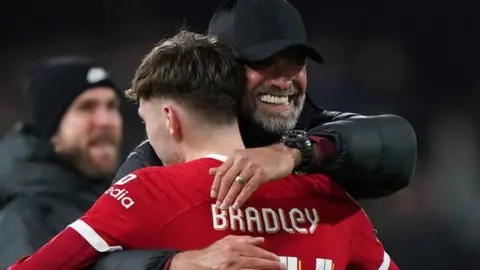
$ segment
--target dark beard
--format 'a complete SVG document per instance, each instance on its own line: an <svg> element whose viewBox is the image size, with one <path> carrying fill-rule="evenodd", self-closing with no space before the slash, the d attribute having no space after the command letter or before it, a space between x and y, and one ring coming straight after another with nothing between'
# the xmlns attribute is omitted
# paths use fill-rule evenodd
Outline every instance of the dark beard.
<svg viewBox="0 0 480 270"><path fill-rule="evenodd" d="M63 151L62 153L59 153L62 157L70 162L76 169L89 178L104 179L109 181L115 173L116 169L116 163L112 166L110 170L106 170L102 167L97 166L92 160L88 152L88 149L80 148L72 148L67 151Z"/></svg>

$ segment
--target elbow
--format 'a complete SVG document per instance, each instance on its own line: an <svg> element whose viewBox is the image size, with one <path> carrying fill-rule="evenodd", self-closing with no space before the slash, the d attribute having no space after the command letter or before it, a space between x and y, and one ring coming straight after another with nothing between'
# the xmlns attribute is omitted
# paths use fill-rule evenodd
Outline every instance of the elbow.
<svg viewBox="0 0 480 270"><path fill-rule="evenodd" d="M403 118L395 115L381 115L376 131L378 137L381 144L380 150L373 174L377 176L377 181L373 181L375 185L380 188L379 195L386 196L393 194L409 186L413 177L415 169L417 157L417 140L415 131L409 122Z"/></svg>

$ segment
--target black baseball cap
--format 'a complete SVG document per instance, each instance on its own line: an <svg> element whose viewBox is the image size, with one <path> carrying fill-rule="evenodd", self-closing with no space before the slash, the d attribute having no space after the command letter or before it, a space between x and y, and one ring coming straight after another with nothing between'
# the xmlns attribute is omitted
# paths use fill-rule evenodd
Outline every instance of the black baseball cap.
<svg viewBox="0 0 480 270"><path fill-rule="evenodd" d="M307 44L306 33L302 18L296 9L288 2L284 0L227 0L215 13L210 21L208 34L215 36L225 45L231 48L234 54L238 59L250 61L254 62L263 60L287 48L295 46L299 47L305 52L306 56L319 63L323 63L323 57L313 48Z"/></svg>

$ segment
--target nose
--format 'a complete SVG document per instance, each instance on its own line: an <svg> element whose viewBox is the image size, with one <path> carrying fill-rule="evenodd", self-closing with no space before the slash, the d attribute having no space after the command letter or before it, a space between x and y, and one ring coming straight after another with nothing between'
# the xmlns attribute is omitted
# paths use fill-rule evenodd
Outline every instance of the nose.
<svg viewBox="0 0 480 270"><path fill-rule="evenodd" d="M272 85L280 89L287 89L292 86L292 81L295 76L298 72L289 65L282 62L283 61L278 61L274 66L274 74L275 76L271 80Z"/></svg>
<svg viewBox="0 0 480 270"><path fill-rule="evenodd" d="M272 79L271 82L272 86L274 86L280 89L284 90L289 88L292 84L292 78L282 76Z"/></svg>
<svg viewBox="0 0 480 270"><path fill-rule="evenodd" d="M103 107L99 107L93 115L92 123L95 128L103 129L107 129L112 127L118 122L116 118L118 117L118 111Z"/></svg>

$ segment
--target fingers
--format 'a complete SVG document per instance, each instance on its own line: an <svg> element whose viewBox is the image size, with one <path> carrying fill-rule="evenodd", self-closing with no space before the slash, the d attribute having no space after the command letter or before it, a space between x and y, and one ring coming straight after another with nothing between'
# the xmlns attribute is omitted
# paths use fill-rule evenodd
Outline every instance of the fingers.
<svg viewBox="0 0 480 270"><path fill-rule="evenodd" d="M243 244L238 246L240 254L238 265L242 268L259 269L285 269L285 266L280 262L280 258L275 254L253 245Z"/></svg>
<svg viewBox="0 0 480 270"><path fill-rule="evenodd" d="M258 246L264 243L265 239L262 237L240 236L228 236L223 239L226 243L231 243L231 244L237 252L243 256L263 258L264 259L274 260L278 261L279 257L273 253L265 250L259 247Z"/></svg>
<svg viewBox="0 0 480 270"><path fill-rule="evenodd" d="M253 177L244 185L233 204L233 209L237 209L243 205L246 201L258 188L259 187L262 180L262 175L253 175Z"/></svg>
<svg viewBox="0 0 480 270"><path fill-rule="evenodd" d="M275 254L271 252L265 250L259 247L254 245L244 244L238 244L238 251L240 255L248 257L261 258L267 260L280 261L279 257Z"/></svg>
<svg viewBox="0 0 480 270"><path fill-rule="evenodd" d="M224 239L217 241L214 245L218 247L214 249L217 255L216 258L221 258L228 261L223 263L231 266L231 269L242 269L246 270L251 269L285 269L285 266L280 262L280 258L276 255L259 247L259 245L263 244L265 240L263 237L239 236L231 236L233 235L222 238ZM217 256L219 251L223 255Z"/></svg>
<svg viewBox="0 0 480 270"><path fill-rule="evenodd" d="M222 203L224 200L233 183L235 179L240 173L243 167L243 162L239 160L233 163L225 172L222 176L221 174L222 170L222 165L217 172L215 178L220 178L216 181L219 181L219 187L217 197L217 202ZM220 204L216 206L220 207Z"/></svg>
<svg viewBox="0 0 480 270"><path fill-rule="evenodd" d="M218 190L220 185L220 182L219 181L215 181L215 177L214 179L210 193L211 198L216 198L218 194ZM217 167L213 168L210 168L209 170L209 174L212 176L216 175L219 168Z"/></svg>
<svg viewBox="0 0 480 270"><path fill-rule="evenodd" d="M216 172L212 186L211 193L212 198L217 198L221 183L222 179L226 172L230 169L233 164L233 159L229 158L220 166L221 167L216 168Z"/></svg>
<svg viewBox="0 0 480 270"><path fill-rule="evenodd" d="M253 269L274 270L282 270L286 269L286 266L282 263L278 261L264 259L260 258L250 257L240 257L239 261L240 269Z"/></svg>
<svg viewBox="0 0 480 270"><path fill-rule="evenodd" d="M217 167L213 168L210 168L209 170L209 174L212 176L214 176L217 172L219 168Z"/></svg>
<svg viewBox="0 0 480 270"><path fill-rule="evenodd" d="M246 185L250 182L250 180L254 175L253 171L247 169L247 170L242 171L239 176L242 179L247 183L243 184L240 184L235 181L231 184L230 188L227 192L227 194L220 207L223 210L227 209L228 207L234 203L237 197L242 191ZM236 208L235 204L233 207Z"/></svg>
<svg viewBox="0 0 480 270"><path fill-rule="evenodd" d="M258 246L263 244L265 241L266 240L262 237L251 237L245 240L245 242L246 244Z"/></svg>
<svg viewBox="0 0 480 270"><path fill-rule="evenodd" d="M230 235L225 237L221 240L227 241L231 241L242 244L257 245L257 246L263 244L265 240L263 237L242 236L241 236Z"/></svg>
<svg viewBox="0 0 480 270"><path fill-rule="evenodd" d="M216 207L224 210L231 206L236 209L245 203L245 202L260 185L273 179L271 172L279 169L282 173L277 173L273 175L282 175L284 170L281 166L279 167L276 161L272 164L272 159L266 157L271 155L271 150L259 148L255 150L237 150L233 156L228 158L219 168L211 168L209 171L210 174L215 174L210 196L217 199ZM235 182L236 177L241 177L246 183L242 186Z"/></svg>

